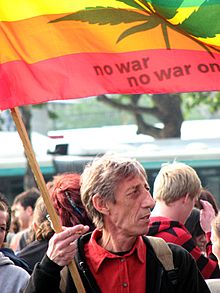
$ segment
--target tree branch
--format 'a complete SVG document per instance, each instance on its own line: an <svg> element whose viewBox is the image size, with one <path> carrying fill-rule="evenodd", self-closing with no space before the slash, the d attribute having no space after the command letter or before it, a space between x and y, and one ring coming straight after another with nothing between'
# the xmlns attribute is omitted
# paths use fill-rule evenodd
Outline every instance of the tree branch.
<svg viewBox="0 0 220 293"><path fill-rule="evenodd" d="M115 108L129 112L139 114L150 114L154 116L160 115L159 114L156 107L152 107L152 108L137 106L130 104L124 104L112 98L109 98L105 95L99 95L101 96L97 96L97 100L105 103L109 105L114 108Z"/></svg>

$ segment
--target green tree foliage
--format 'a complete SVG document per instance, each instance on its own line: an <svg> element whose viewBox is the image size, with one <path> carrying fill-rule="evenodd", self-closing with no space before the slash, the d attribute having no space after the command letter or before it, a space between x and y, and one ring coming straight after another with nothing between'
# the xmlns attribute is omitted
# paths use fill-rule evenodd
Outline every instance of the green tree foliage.
<svg viewBox="0 0 220 293"><path fill-rule="evenodd" d="M173 95L164 94L158 95L160 94L146 95L137 94L135 95L128 95L124 96L120 99L115 99L115 97L108 97L104 95L98 97L98 100L108 104L113 107L117 109L117 108L131 113L135 120L138 127L137 133L150 135L156 138L176 137L180 137L180 133L181 125L184 119L181 108L181 99L180 94L171 94ZM159 126L153 122L160 122Z"/></svg>
<svg viewBox="0 0 220 293"><path fill-rule="evenodd" d="M138 133L150 135L156 138L180 137L180 131L182 123L185 119L201 119L208 118L212 115L217 116L220 109L220 92L195 92L193 93L186 93L171 95L166 94L156 95L127 95L123 96L119 99L115 99L114 96L110 97L105 95L98 97L98 100L108 104L112 107L122 109L130 113L134 118L138 127ZM204 117L200 110L205 111L209 117Z"/></svg>
<svg viewBox="0 0 220 293"><path fill-rule="evenodd" d="M26 112L23 110L23 116L29 110L35 107L46 107L52 122L49 130L58 129L64 129L98 127L106 125L117 125L138 124L138 133L143 133L157 137L168 137L176 136L178 137L182 121L185 120L216 118L220 117L220 92L196 92L192 93L181 93L179 97L175 96L175 102L172 95L166 95L166 98L162 95L106 95L101 97L75 100L74 103L67 103L63 104L57 103L48 103L40 105L31 106L30 109L26 107ZM168 122L172 125L166 128L166 133L163 129ZM30 121L30 114L27 113L25 120ZM175 115L176 122L172 122L171 118ZM4 123L3 114L1 117L2 124ZM27 123L27 130L30 127ZM178 106L178 110L174 109ZM181 114L176 115L177 112Z"/></svg>
<svg viewBox="0 0 220 293"><path fill-rule="evenodd" d="M218 111L220 108L220 93L216 92L202 93L188 93L172 95L105 95L95 98L81 99L77 100L72 104L69 103L63 104L56 103L50 104L50 111L55 113L55 118L51 129L65 129L91 127L99 127L105 125L138 124L138 133L150 135L156 138L175 137L179 137L181 125L184 120L203 119L213 117L218 117Z"/></svg>
<svg viewBox="0 0 220 293"><path fill-rule="evenodd" d="M201 105L206 105L209 109L210 113L214 114L215 113L220 109L220 92L194 92L192 93L182 94L182 100L185 106L187 111L189 111L192 109Z"/></svg>

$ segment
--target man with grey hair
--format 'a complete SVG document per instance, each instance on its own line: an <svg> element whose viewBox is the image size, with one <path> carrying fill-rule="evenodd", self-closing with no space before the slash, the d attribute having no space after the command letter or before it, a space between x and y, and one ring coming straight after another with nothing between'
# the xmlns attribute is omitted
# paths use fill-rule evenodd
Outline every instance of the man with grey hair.
<svg viewBox="0 0 220 293"><path fill-rule="evenodd" d="M215 215L212 205L205 201L201 201L203 208L201 213L200 224L206 235L208 245L207 248L207 257L203 255L203 254L184 225L187 219L191 213L195 204L199 197L201 190L201 182L195 170L186 164L179 162L174 162L172 163L163 165L155 180L153 194L156 203L150 218L150 229L147 235L161 237L167 242L174 243L180 245L190 252L195 259L200 270L205 279L220 277L220 272L217 261L214 257L210 257L212 253L210 239L211 221Z"/></svg>
<svg viewBox="0 0 220 293"><path fill-rule="evenodd" d="M50 241L47 254L40 264L36 266L25 293L36 292L59 292L60 270L75 256L76 263L86 292L128 292L169 293L180 292L201 293L210 292L200 273L192 256L185 250L178 246L171 244L167 246L172 250L174 268L168 271L162 264L153 249L148 238L144 236L148 231L150 214L155 202L151 195L145 171L141 164L136 160L108 154L94 160L91 164L86 167L81 177L81 197L88 214L92 219L97 228L92 232L81 236L77 241L73 241L79 236L75 234L83 234L87 228L82 226L82 231L73 231L76 226L72 228L66 228L65 231L53 236ZM76 292L72 280L68 277L66 292Z"/></svg>

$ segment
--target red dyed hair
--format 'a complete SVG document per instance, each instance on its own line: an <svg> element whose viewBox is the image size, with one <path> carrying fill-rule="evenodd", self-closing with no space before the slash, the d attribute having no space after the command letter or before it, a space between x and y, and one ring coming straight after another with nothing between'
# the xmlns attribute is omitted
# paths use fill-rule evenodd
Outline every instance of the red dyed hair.
<svg viewBox="0 0 220 293"><path fill-rule="evenodd" d="M54 177L52 182L48 182L47 186L54 206L57 212L61 219L62 225L68 227L79 224L89 225L91 231L94 227L92 223L88 217L80 197L80 175L76 173L64 173L54 176Z"/></svg>

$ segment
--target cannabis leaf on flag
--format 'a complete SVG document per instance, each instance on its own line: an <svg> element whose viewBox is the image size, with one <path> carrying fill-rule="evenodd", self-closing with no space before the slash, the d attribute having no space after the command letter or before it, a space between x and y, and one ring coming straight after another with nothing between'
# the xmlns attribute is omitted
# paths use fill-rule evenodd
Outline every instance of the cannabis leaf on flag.
<svg viewBox="0 0 220 293"><path fill-rule="evenodd" d="M133 11L128 9L119 9L112 7L104 7L100 6L90 7L86 7L86 9L70 14L52 21L53 22L72 20L86 22L101 25L109 24L113 26L122 23L136 24L137 22L141 22L141 24L131 26L120 34L116 42L117 43L130 35L137 33L146 31L154 28L160 26L167 49L171 49L167 29L170 28L186 36L191 39L202 47L214 57L210 49L211 48L215 51L220 52L220 49L214 47L216 35L220 33L220 23L219 10L214 9L213 5L217 1L200 1L200 5L192 8L183 15L178 11L185 6L180 6L186 2L182 0L174 1L170 1L167 5L167 1L155 0L150 1L138 0L130 1L132 0L116 0L125 3L131 7L139 9L138 11Z"/></svg>

